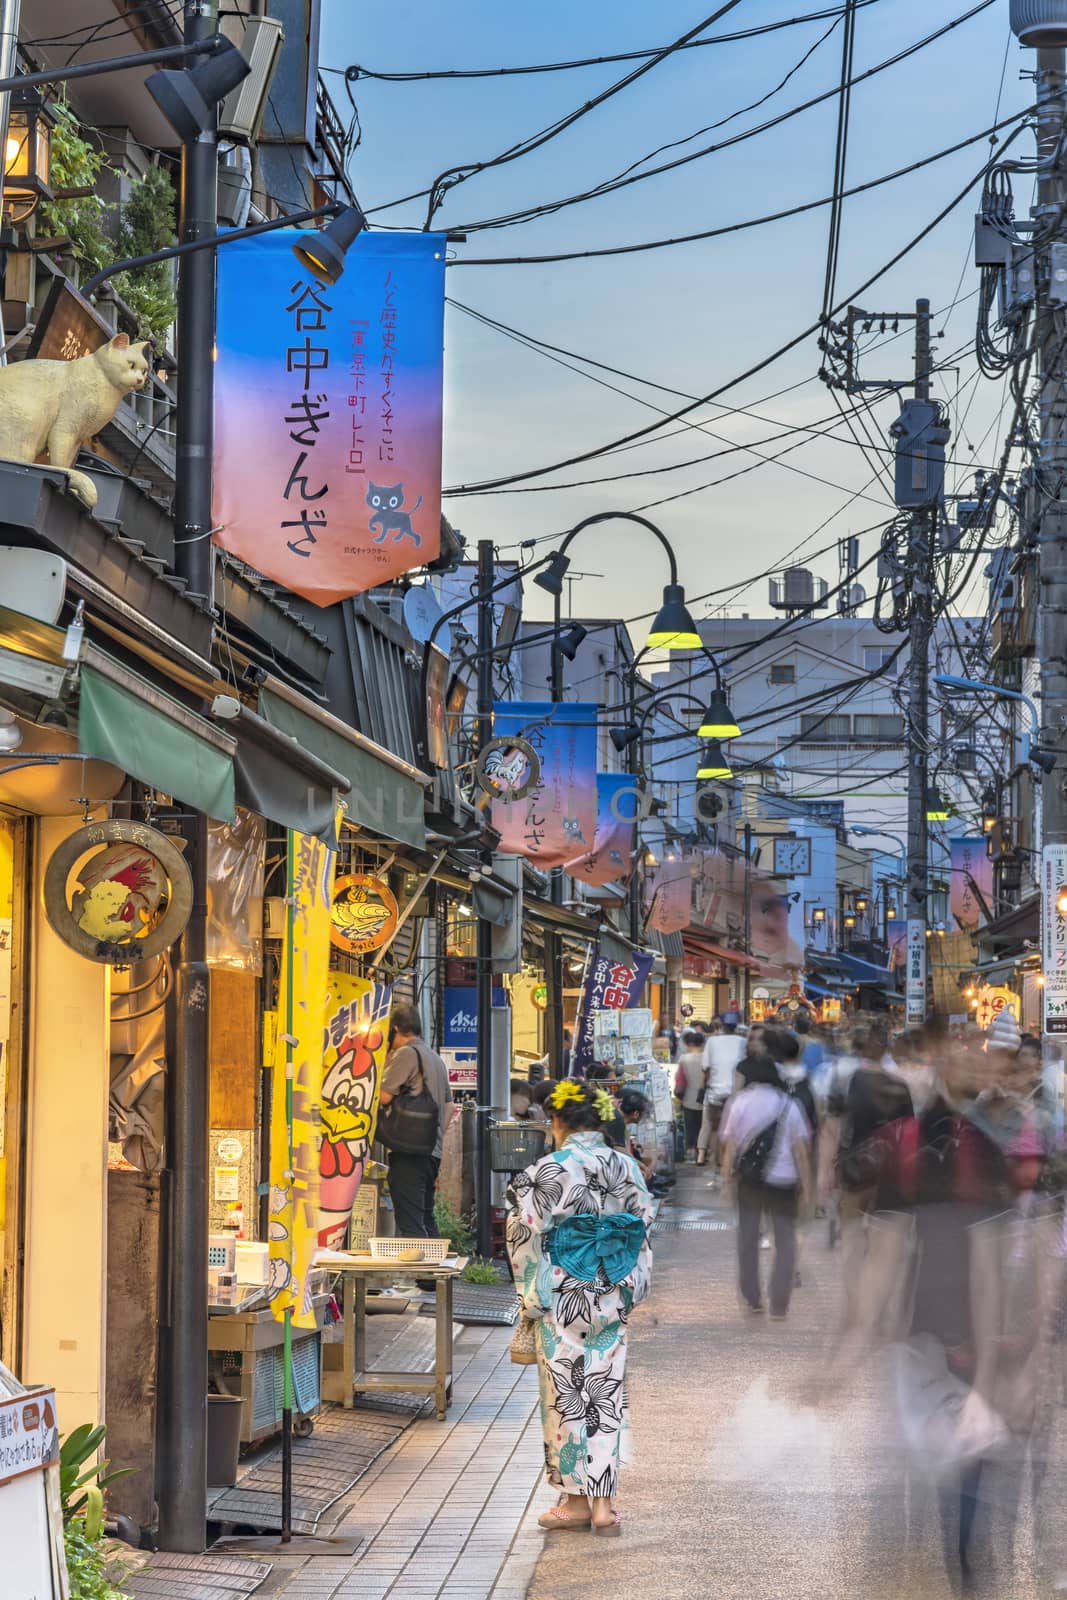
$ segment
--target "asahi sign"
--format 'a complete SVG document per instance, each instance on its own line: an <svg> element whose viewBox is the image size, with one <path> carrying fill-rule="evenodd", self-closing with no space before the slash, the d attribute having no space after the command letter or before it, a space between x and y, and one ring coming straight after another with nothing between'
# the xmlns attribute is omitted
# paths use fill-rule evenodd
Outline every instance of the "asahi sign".
<svg viewBox="0 0 1067 1600"><path fill-rule="evenodd" d="M926 1019L926 929L924 920L920 918L909 918L907 925L906 968L906 1018L909 1026L921 1025Z"/></svg>
<svg viewBox="0 0 1067 1600"><path fill-rule="evenodd" d="M1046 844L1042 850L1041 879L1042 955L1045 980L1043 991L1043 1031L1047 1034L1067 1034L1067 914L1057 908L1061 892L1067 888L1067 844Z"/></svg>

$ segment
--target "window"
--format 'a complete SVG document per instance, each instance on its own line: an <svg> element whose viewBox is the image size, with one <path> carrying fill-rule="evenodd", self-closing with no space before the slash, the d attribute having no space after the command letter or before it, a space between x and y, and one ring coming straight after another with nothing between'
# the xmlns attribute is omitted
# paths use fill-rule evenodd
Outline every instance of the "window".
<svg viewBox="0 0 1067 1600"><path fill-rule="evenodd" d="M864 646L864 671L869 672L876 672L887 666L897 650L896 646L879 646ZM888 669L890 674L899 671L904 659L904 652L900 652L894 665Z"/></svg>
<svg viewBox="0 0 1067 1600"><path fill-rule="evenodd" d="M904 720L902 716L893 714L886 715L858 714L853 719L854 733L855 739L859 742L890 744L902 742L904 735Z"/></svg>
<svg viewBox="0 0 1067 1600"><path fill-rule="evenodd" d="M796 680L796 669L793 663L773 663L770 669L770 684L794 684Z"/></svg>
<svg viewBox="0 0 1067 1600"><path fill-rule="evenodd" d="M847 715L834 714L832 715L804 715L801 719L801 738L822 742L849 742L851 738L851 718Z"/></svg>

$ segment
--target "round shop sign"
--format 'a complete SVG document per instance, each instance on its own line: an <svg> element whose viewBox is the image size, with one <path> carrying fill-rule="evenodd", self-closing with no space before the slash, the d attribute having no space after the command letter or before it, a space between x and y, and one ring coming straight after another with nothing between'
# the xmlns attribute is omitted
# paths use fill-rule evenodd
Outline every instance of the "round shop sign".
<svg viewBox="0 0 1067 1600"><path fill-rule="evenodd" d="M52 854L45 872L44 897L46 915L57 935L80 955L100 963L127 966L164 953L184 931L191 913L193 893L192 876L181 852L170 838L149 826L129 821L116 820L88 824L66 839Z"/></svg>
<svg viewBox="0 0 1067 1600"><path fill-rule="evenodd" d="M531 1001L535 1008L542 1011L547 1008L548 998L547 984L541 983L533 987L530 994Z"/></svg>
<svg viewBox="0 0 1067 1600"><path fill-rule="evenodd" d="M490 740L481 752L476 763L476 778L481 789L495 799L514 800L521 799L540 782L541 764L536 751L528 741L520 737L502 736Z"/></svg>
<svg viewBox="0 0 1067 1600"><path fill-rule="evenodd" d="M331 909L331 941L335 947L349 955L359 956L380 948L391 937L397 926L399 910L395 896L383 881L369 874L354 874L336 878Z"/></svg>

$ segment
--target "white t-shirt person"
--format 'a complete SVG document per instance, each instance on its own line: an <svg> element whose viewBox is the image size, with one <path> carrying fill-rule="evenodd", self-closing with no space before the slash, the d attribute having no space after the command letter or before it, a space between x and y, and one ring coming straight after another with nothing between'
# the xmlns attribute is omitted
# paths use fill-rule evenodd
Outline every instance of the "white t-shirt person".
<svg viewBox="0 0 1067 1600"><path fill-rule="evenodd" d="M798 1142L810 1146L813 1133L799 1103L783 1091L766 1084L756 1083L742 1090L730 1102L720 1132L720 1139L734 1147L736 1160L749 1143L781 1116L782 1120L762 1181L770 1187L795 1188L802 1182L793 1145Z"/></svg>
<svg viewBox="0 0 1067 1600"><path fill-rule="evenodd" d="M735 1072L745 1053L745 1039L736 1033L724 1032L709 1034L704 1048L703 1064L708 1073L707 1098L714 1102L725 1102L733 1092Z"/></svg>

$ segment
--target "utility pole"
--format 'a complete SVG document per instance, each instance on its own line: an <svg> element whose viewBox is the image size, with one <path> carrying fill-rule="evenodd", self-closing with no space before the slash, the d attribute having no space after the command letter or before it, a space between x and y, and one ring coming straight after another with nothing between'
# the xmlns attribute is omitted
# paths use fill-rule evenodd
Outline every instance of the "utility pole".
<svg viewBox="0 0 1067 1600"><path fill-rule="evenodd" d="M1035 249L1035 334L1039 360L1040 435L1038 484L1038 608L1036 642L1040 671L1041 744L1058 757L1052 770L1041 771L1042 928L1057 920L1044 902L1059 895L1065 882L1064 868L1067 855L1067 779L1061 750L1067 719L1067 445L1067 389L1065 354L1067 311L1064 272L1067 267L1067 227L1063 210L1067 204L1067 158L1064 153L1065 53L1062 47L1038 49L1036 133L1038 157L1037 205L1034 213ZM1045 984L1043 1031L1063 1033L1061 986Z"/></svg>
<svg viewBox="0 0 1067 1600"><path fill-rule="evenodd" d="M854 394L867 389L914 389L914 398L902 401L900 415L889 431L895 442L894 496L897 506L908 515L906 556L898 559L892 545L883 551L894 594L902 598L909 634L907 808L908 812L906 906L907 948L906 1019L909 1026L923 1023L927 1010L927 937L928 841L927 809L929 724L929 658L934 616L934 587L939 511L944 492L945 447L951 434L941 407L929 397L932 366L929 299L917 299L914 312L875 312L849 305L844 323L828 323L820 346L827 358L821 374L828 386ZM905 319L915 321L914 377L910 380L860 379L858 333L870 333L875 323L896 325Z"/></svg>
<svg viewBox="0 0 1067 1600"><path fill-rule="evenodd" d="M477 1084L476 1133L476 1230L479 1255L488 1260L491 1255L491 1223L492 1177L490 1158L490 1120L493 1090L492 987L492 926L484 916L478 917L476 933L476 1005L477 1027L476 1052ZM478 541L477 616L478 671L476 715L479 753L492 738L494 611L493 591L495 566L493 541L483 539ZM492 850L481 850L482 866L492 869Z"/></svg>
<svg viewBox="0 0 1067 1600"><path fill-rule="evenodd" d="M160 1544L164 1551L202 1553L206 1535L207 1426L207 1293L210 977L206 959L207 885L207 819L195 814L185 825L194 890L192 914L182 939L175 994L174 1052L167 1075L167 1162L170 1200L168 1239L170 1302L162 1340L160 1412L164 1442L159 1467ZM211 608L213 560L211 538L215 252L206 248L181 259L178 288L178 401L176 419L175 566L193 598ZM208 131L183 144L179 237L182 243L215 233L217 225L217 109L213 108ZM184 42L197 44L217 31L217 0L185 0Z"/></svg>
<svg viewBox="0 0 1067 1600"><path fill-rule="evenodd" d="M561 934L554 929L545 931L544 948L547 997L545 1016L546 1028L546 1045L549 1076L563 1076L564 1022L563 976L563 944ZM559 644L562 623L561 610L561 595L557 592L554 596L553 619L553 633L550 642L550 698L554 707L563 703L563 657ZM550 902L561 907L563 899L563 867L556 867L551 874L549 888Z"/></svg>
<svg viewBox="0 0 1067 1600"><path fill-rule="evenodd" d="M914 508L910 523L908 564L912 586L908 678L907 899L906 1020L909 1026L921 1025L926 1019L927 991L927 958L928 821L927 816L929 705L929 656L932 627L932 548L933 518L925 505ZM929 300L918 299L915 316L915 400L929 405L931 360ZM911 432L898 434L898 490L900 485L903 445L910 445L911 488L918 493L925 487L927 462L924 447Z"/></svg>

